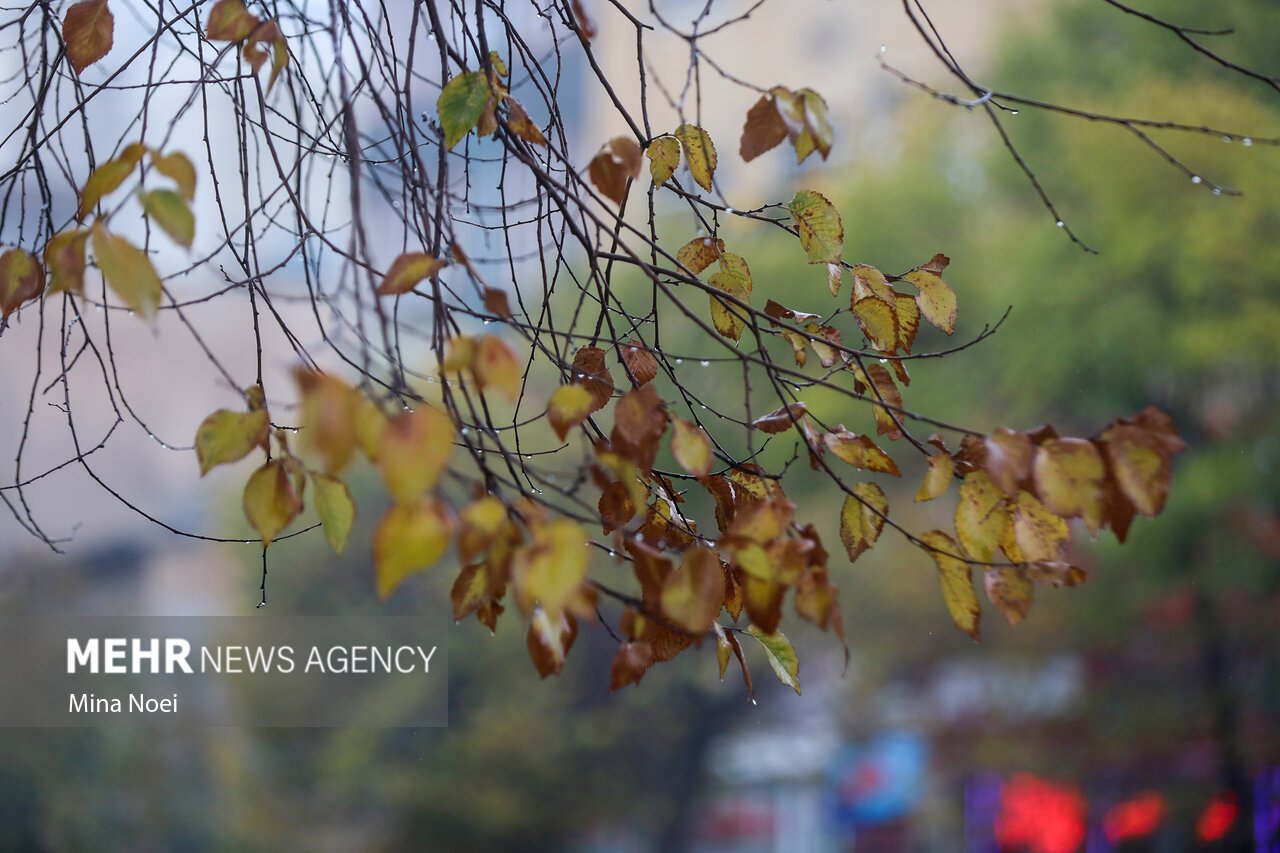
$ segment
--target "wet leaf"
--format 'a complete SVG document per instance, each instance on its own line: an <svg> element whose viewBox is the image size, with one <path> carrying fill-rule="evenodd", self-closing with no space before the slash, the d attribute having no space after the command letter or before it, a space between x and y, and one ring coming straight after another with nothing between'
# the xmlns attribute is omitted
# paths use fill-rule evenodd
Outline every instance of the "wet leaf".
<svg viewBox="0 0 1280 853"><path fill-rule="evenodd" d="M825 444L829 450L842 460L855 467L876 472L901 476L896 463L875 444L870 437L853 433L841 428L835 432L827 433L824 437Z"/></svg>
<svg viewBox="0 0 1280 853"><path fill-rule="evenodd" d="M790 403L756 419L751 423L752 427L768 434L777 434L792 428L808 411L805 403L798 401Z"/></svg>
<svg viewBox="0 0 1280 853"><path fill-rule="evenodd" d="M954 516L955 529L965 552L979 562L990 562L995 549L1000 546L1009 526L1008 506L1004 494L985 472L974 472L965 476L960 488Z"/></svg>
<svg viewBox="0 0 1280 853"><path fill-rule="evenodd" d="M690 124L683 124L674 131L673 136L678 139L683 149L686 161L695 182L709 192L712 188L712 180L717 164L717 155L715 147L709 135L700 127Z"/></svg>
<svg viewBox="0 0 1280 853"><path fill-rule="evenodd" d="M476 349L473 370L478 385L481 389L494 388L500 391L513 403L519 400L523 383L521 362L509 345L496 335L486 334L476 339Z"/></svg>
<svg viewBox="0 0 1280 853"><path fill-rule="evenodd" d="M775 674L782 683L792 688L799 696L801 692L798 682L798 661L791 643L781 631L766 633L756 624L748 625L748 633L761 643L765 650L768 661Z"/></svg>
<svg viewBox="0 0 1280 853"><path fill-rule="evenodd" d="M452 536L454 525L453 515L447 504L438 498L424 496L416 501L395 504L386 511L373 533L373 555L379 597L385 599L407 578L431 567L444 553Z"/></svg>
<svg viewBox="0 0 1280 853"><path fill-rule="evenodd" d="M1015 567L992 567L984 573L984 585L989 600L1006 618L1011 626L1016 626L1026 617L1034 600L1034 588L1030 580Z"/></svg>
<svg viewBox="0 0 1280 853"><path fill-rule="evenodd" d="M709 629L721 610L724 594L724 574L717 553L710 548L699 546L686 550L680 567L668 574L662 585L660 603L662 612L673 625L693 634L700 634Z"/></svg>
<svg viewBox="0 0 1280 853"><path fill-rule="evenodd" d="M163 286L148 256L128 242L125 238L111 235L99 221L92 227L92 242L95 260L108 284L127 307L149 320L154 318L163 294Z"/></svg>
<svg viewBox="0 0 1280 853"><path fill-rule="evenodd" d="M582 385L591 393L593 400L593 413L607 405L614 391L612 378L605 365L605 352L596 346L586 346L581 348L573 356L573 383Z"/></svg>
<svg viewBox="0 0 1280 853"><path fill-rule="evenodd" d="M679 165L680 159L680 143L676 138L669 136L662 136L651 142L645 152L650 162L650 172L655 185L660 186L670 179Z"/></svg>
<svg viewBox="0 0 1280 853"><path fill-rule="evenodd" d="M840 523L840 535L851 562L875 544L884 525L888 512L887 498L879 485L872 483L858 483L853 488L853 495L847 496L842 509Z"/></svg>
<svg viewBox="0 0 1280 853"><path fill-rule="evenodd" d="M532 659L539 673L543 678L561 671L565 660L577 634L577 622L571 613L553 611L550 615L544 608L537 608L531 616L527 639L528 648Z"/></svg>
<svg viewBox="0 0 1280 853"><path fill-rule="evenodd" d="M620 348L621 359L625 365L636 385L645 385L656 377L658 370L658 363L653 353L640 341L632 340Z"/></svg>
<svg viewBox="0 0 1280 853"><path fill-rule="evenodd" d="M931 500L945 493L954 475L954 463L952 457L945 452L940 452L931 455L928 459L928 470L915 496L916 502Z"/></svg>
<svg viewBox="0 0 1280 853"><path fill-rule="evenodd" d="M697 237L687 243L677 251L677 261L695 274L699 274L719 259L724 251L725 245L723 240L710 237Z"/></svg>
<svg viewBox="0 0 1280 853"><path fill-rule="evenodd" d="M303 509L303 504L295 484L295 479L287 460L278 459L262 465L249 478L244 489L242 502L245 515L260 537L264 547L268 546L276 537Z"/></svg>
<svg viewBox="0 0 1280 853"><path fill-rule="evenodd" d="M561 386L552 394L547 407L548 421L562 442L571 430L583 422L593 411L594 401L590 392L583 385L572 384Z"/></svg>
<svg viewBox="0 0 1280 853"><path fill-rule="evenodd" d="M1036 449L1034 465L1035 491L1047 510L1064 518L1082 517L1093 536L1098 533L1104 521L1106 497L1106 465L1096 445L1089 441L1076 438L1049 439Z"/></svg>
<svg viewBox="0 0 1280 853"><path fill-rule="evenodd" d="M185 247L189 248L193 242L195 225L194 217L186 202L180 194L172 190L164 189L139 192L139 199L147 215L157 224L176 242Z"/></svg>
<svg viewBox="0 0 1280 853"><path fill-rule="evenodd" d="M589 560L585 532L580 525L570 519L557 519L535 529L531 542L517 550L512 561L512 575L521 609L527 612L536 604L551 612L562 610L571 600L586 575Z"/></svg>
<svg viewBox="0 0 1280 853"><path fill-rule="evenodd" d="M7 249L0 257L0 317L6 318L27 302L35 300L45 291L45 274L39 262L22 249Z"/></svg>
<svg viewBox="0 0 1280 853"><path fill-rule="evenodd" d="M672 416L673 430L671 441L671 450L677 461L685 471L696 477L706 477L709 473L714 460L711 441L709 437L702 428L677 416Z"/></svg>
<svg viewBox="0 0 1280 853"><path fill-rule="evenodd" d="M920 290L916 298L921 314L933 325L949 335L953 333L957 316L958 306L955 294L937 273L925 267L907 273L904 278Z"/></svg>
<svg viewBox="0 0 1280 853"><path fill-rule="evenodd" d="M68 7L63 22L63 38L68 56L77 75L90 65L106 56L113 45L114 20L106 0L83 0Z"/></svg>
<svg viewBox="0 0 1280 853"><path fill-rule="evenodd" d="M765 95L758 100L747 113L740 141L740 157L747 163L775 147L788 137L787 126L780 115L773 96Z"/></svg>
<svg viewBox="0 0 1280 853"><path fill-rule="evenodd" d="M447 414L431 407L424 403L412 412L403 413L388 421L381 434L378 462L383 481L394 500L401 503L413 503L435 486L445 469L454 446L455 430L452 418Z"/></svg>
<svg viewBox="0 0 1280 853"><path fill-rule="evenodd" d="M86 267L86 245L90 231L81 229L74 229L59 233L50 239L44 251L45 264L50 274L48 292L53 293L65 291L79 294L83 294L84 274Z"/></svg>
<svg viewBox="0 0 1280 853"><path fill-rule="evenodd" d="M126 146L118 156L98 166L88 177L81 193L77 219L82 221L102 197L116 190L131 174L145 152L145 147L139 143L133 143Z"/></svg>
<svg viewBox="0 0 1280 853"><path fill-rule="evenodd" d="M256 448L266 448L270 427L268 413L265 409L247 412L237 412L226 409L221 409L207 416L199 426L194 442L202 477L214 467L238 461L246 456Z"/></svg>
<svg viewBox="0 0 1280 853"><path fill-rule="evenodd" d="M985 453L983 466L995 484L1011 497L1030 485L1035 448L1026 434L1014 432L1004 428L998 428L984 439Z"/></svg>
<svg viewBox="0 0 1280 853"><path fill-rule="evenodd" d="M957 556L962 553L958 544L942 531L934 530L923 534L920 539L927 547L937 566L945 602L956 625L975 640L979 640L981 610L973 587L970 564Z"/></svg>
<svg viewBox="0 0 1280 853"><path fill-rule="evenodd" d="M647 670L653 665L655 659L653 647L648 641L624 642L616 654L611 668L610 689L615 690L631 684L638 684Z"/></svg>
<svg viewBox="0 0 1280 853"><path fill-rule="evenodd" d="M397 295L410 292L424 279L437 275L447 265L446 261L439 259L428 253L411 252L401 254L393 261L377 291L379 295Z"/></svg>
<svg viewBox="0 0 1280 853"><path fill-rule="evenodd" d="M490 82L482 71L471 71L457 74L443 87L437 102L437 106L440 123L445 135L445 147L450 150L477 125L492 96Z"/></svg>
<svg viewBox="0 0 1280 853"><path fill-rule="evenodd" d="M1016 544L1024 559L1030 561L1060 561L1065 554L1070 538L1069 531L1064 520L1046 509L1043 504L1030 493L1025 491L1019 493L1017 501L1013 507L1013 526Z"/></svg>
<svg viewBox="0 0 1280 853"><path fill-rule="evenodd" d="M637 142L632 137L618 136L609 141L591 161L588 168L588 176L600 193L611 200L616 204L621 205L626 195L627 183L639 176L643 161L643 154Z"/></svg>
<svg viewBox="0 0 1280 853"><path fill-rule="evenodd" d="M335 554L340 554L344 548L355 518L356 508L347 485L339 479L328 474L312 473L313 499L326 536Z"/></svg>
<svg viewBox="0 0 1280 853"><path fill-rule="evenodd" d="M720 673L722 682L727 666L729 652L736 656L740 665L749 699L754 703L754 695L753 684L745 658L740 645L733 631L727 631L717 623L713 626L715 630L717 641L717 654L720 665Z"/></svg>
<svg viewBox="0 0 1280 853"><path fill-rule="evenodd" d="M799 190L788 207L794 221L799 239L807 254L809 263L839 263L843 249L844 231L840 217L834 206L822 195L812 190Z"/></svg>

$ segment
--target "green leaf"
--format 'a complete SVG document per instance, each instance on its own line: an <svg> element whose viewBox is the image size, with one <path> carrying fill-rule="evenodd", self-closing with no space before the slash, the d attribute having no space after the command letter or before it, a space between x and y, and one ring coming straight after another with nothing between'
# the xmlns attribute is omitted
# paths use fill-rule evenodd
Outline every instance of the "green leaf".
<svg viewBox="0 0 1280 853"><path fill-rule="evenodd" d="M89 176L82 191L77 215L77 219L82 221L102 197L114 191L127 179L142 157L146 147L139 143L133 143L126 146L117 157L98 166Z"/></svg>
<svg viewBox="0 0 1280 853"><path fill-rule="evenodd" d="M172 238L181 245L189 248L194 238L194 217L186 202L180 194L167 188L149 191L139 191L139 198L147 215L155 222Z"/></svg>
<svg viewBox="0 0 1280 853"><path fill-rule="evenodd" d="M287 460L278 459L263 465L250 476L243 493L243 509L250 523L259 534L264 547L268 546L275 538L303 509L303 504L298 492Z"/></svg>
<svg viewBox="0 0 1280 853"><path fill-rule="evenodd" d="M111 234L98 222L92 227L92 241L95 260L110 287L121 299L127 307L148 319L153 319L163 294L163 285L148 256L125 239Z"/></svg>
<svg viewBox="0 0 1280 853"><path fill-rule="evenodd" d="M650 161L650 172L655 185L660 186L671 178L679 164L680 156L680 143L676 138L669 136L663 136L651 142L645 152Z"/></svg>
<svg viewBox="0 0 1280 853"><path fill-rule="evenodd" d="M809 190L799 190L788 207L796 226L798 237L808 256L809 263L839 263L843 249L844 231L840 216L829 200L819 193Z"/></svg>
<svg viewBox="0 0 1280 853"><path fill-rule="evenodd" d="M90 65L106 56L113 44L114 19L105 0L84 0L68 8L63 21L63 38L68 56L77 75Z"/></svg>
<svg viewBox="0 0 1280 853"><path fill-rule="evenodd" d="M972 581L970 563L958 557L962 553L959 545L943 531L933 530L920 536L921 542L930 549L929 553L936 563L945 600L949 611L957 626L971 636L975 641L979 639L981 612Z"/></svg>
<svg viewBox="0 0 1280 853"><path fill-rule="evenodd" d="M760 642L764 648L771 667L780 681L793 689L799 696L801 692L798 682L798 661L793 646L785 635L780 630L769 635L753 624L748 626L747 632Z"/></svg>
<svg viewBox="0 0 1280 853"><path fill-rule="evenodd" d="M679 141L684 150L685 158L695 182L709 192L712 187L712 182L717 163L716 149L709 135L700 127L690 124L682 124L673 134Z"/></svg>
<svg viewBox="0 0 1280 853"><path fill-rule="evenodd" d="M447 149L451 149L476 126L492 95L490 84L482 71L471 71L456 75L443 88L437 102L440 123L445 133L445 144Z"/></svg>
<svg viewBox="0 0 1280 853"><path fill-rule="evenodd" d="M238 412L226 409L220 409L206 417L199 427L195 439L195 446L202 476L216 466L237 461L245 457L257 447L265 447L268 439L270 423L267 410L263 409L249 412Z"/></svg>
<svg viewBox="0 0 1280 853"><path fill-rule="evenodd" d="M375 530L373 540L374 559L379 597L385 599L409 576L427 569L437 561L447 548L453 531L454 524L452 512L441 499L424 497L414 502L395 504L386 511Z"/></svg>
<svg viewBox="0 0 1280 853"><path fill-rule="evenodd" d="M334 552L341 554L353 524L356 508L347 485L339 479L330 475L318 473L311 473L315 506L327 538Z"/></svg>

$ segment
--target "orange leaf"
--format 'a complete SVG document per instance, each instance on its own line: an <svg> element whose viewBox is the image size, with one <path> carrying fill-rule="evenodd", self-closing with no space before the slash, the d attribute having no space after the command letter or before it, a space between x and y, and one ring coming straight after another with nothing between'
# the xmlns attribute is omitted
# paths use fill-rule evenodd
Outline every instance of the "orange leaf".
<svg viewBox="0 0 1280 853"><path fill-rule="evenodd" d="M532 615L527 636L527 644L532 659L539 673L543 678L561 671L566 657L577 635L577 622L571 613L555 611L550 615L542 608L537 608Z"/></svg>
<svg viewBox="0 0 1280 853"><path fill-rule="evenodd" d="M68 8L63 21L63 36L67 54L77 75L90 65L106 56L113 44L114 19L105 0L83 0Z"/></svg>
<svg viewBox="0 0 1280 853"><path fill-rule="evenodd" d="M719 259L724 250L725 245L723 240L709 237L697 237L687 243L678 250L676 256L678 262L696 274L703 272L706 268Z"/></svg>
<svg viewBox="0 0 1280 853"><path fill-rule="evenodd" d="M621 358L636 385L645 385L656 377L658 370L658 365L654 354L639 341L631 340L624 346L620 348Z"/></svg>

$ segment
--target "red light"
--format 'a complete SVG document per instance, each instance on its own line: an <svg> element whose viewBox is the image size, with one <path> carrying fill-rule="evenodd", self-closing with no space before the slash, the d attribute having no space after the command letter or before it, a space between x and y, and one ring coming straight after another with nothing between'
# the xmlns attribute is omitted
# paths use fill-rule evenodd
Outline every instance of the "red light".
<svg viewBox="0 0 1280 853"><path fill-rule="evenodd" d="M1233 792L1225 792L1214 797L1204 809L1197 821L1197 834L1200 841L1204 843L1216 841L1227 835L1239 814L1239 805Z"/></svg>
<svg viewBox="0 0 1280 853"><path fill-rule="evenodd" d="M1087 801L1075 787L1057 785L1029 774L1015 774L1001 789L1001 811L995 823L996 840L1004 848L1024 848L1035 853L1075 853L1085 840L1085 820Z"/></svg>
<svg viewBox="0 0 1280 853"><path fill-rule="evenodd" d="M1167 804L1160 793L1152 791L1146 791L1138 794L1131 799L1120 803L1109 809L1104 818L1104 830L1107 838L1113 845L1123 841L1147 837L1152 834L1167 815Z"/></svg>

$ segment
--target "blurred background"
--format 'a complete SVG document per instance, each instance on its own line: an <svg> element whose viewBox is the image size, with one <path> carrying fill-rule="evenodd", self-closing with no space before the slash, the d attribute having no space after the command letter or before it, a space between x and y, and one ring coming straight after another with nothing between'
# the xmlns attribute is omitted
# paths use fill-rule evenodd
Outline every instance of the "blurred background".
<svg viewBox="0 0 1280 853"><path fill-rule="evenodd" d="M847 259L901 272L943 251L960 304L959 338L1013 310L996 335L961 354L914 369L907 407L980 429L1051 423L1081 436L1152 403L1172 414L1190 448L1174 460L1174 486L1164 515L1136 523L1125 546L1078 531L1072 559L1090 574L1082 588L1047 591L1015 630L988 607L979 646L951 625L931 565L889 541L850 566L833 559L852 655L847 669L836 641L791 620L804 696L772 682L763 657L751 657L758 704L734 677L720 683L709 645L649 671L639 686L607 692L614 643L600 630L584 630L562 673L543 683L529 661L519 619L508 613L495 637L472 619L450 629L450 727L446 729L0 730L0 851L448 850L714 853L864 851L1280 851L1280 171L1275 147L1217 137L1160 135L1177 157L1243 197L1215 195L1119 129L1026 110L1005 120L1011 136L1073 229L1101 254L1089 255L1064 237L982 115L933 100L878 69L879 59L940 87L947 83L894 2L764 4L722 50L726 69L765 85L814 86L832 105L837 147L830 161L798 168L779 151L747 167L726 155L719 178L742 209L810 185L828 194L845 217ZM969 73L1006 91L1107 112L1280 135L1280 97L1273 88L1222 69L1164 30L1091 0L990 1L929 10ZM257 603L257 550L192 544L159 533L101 496L63 491L48 498L75 534L65 557L49 554L7 518L0 528L0 608L135 609L142 613L242 613ZM270 611L317 613L374 598L368 539L378 508L368 471L366 497L346 555L336 559L314 534L273 555ZM1263 0L1163 0L1148 10L1185 25L1237 28L1212 44L1238 63L1279 75L1280 6ZM179 517L240 523L232 476L218 489L191 487L193 463L123 457L109 463L122 477L136 471ZM396 594L387 608L444 621L456 566L443 563ZM794 276L793 248L736 223L758 282ZM633 33L600 5L598 53L621 68L634 61ZM735 137L752 94L734 91L702 117L713 136ZM837 537L821 495L807 496L802 475L787 493L832 543ZM187 435L213 406L181 387L168 413ZM570 110L593 145L624 128L593 127L590 95ZM889 503L928 523L936 509L908 510L916 481L909 474ZM4 380L5 446L24 386ZM660 9L690 18L703 4L669 0Z"/></svg>

